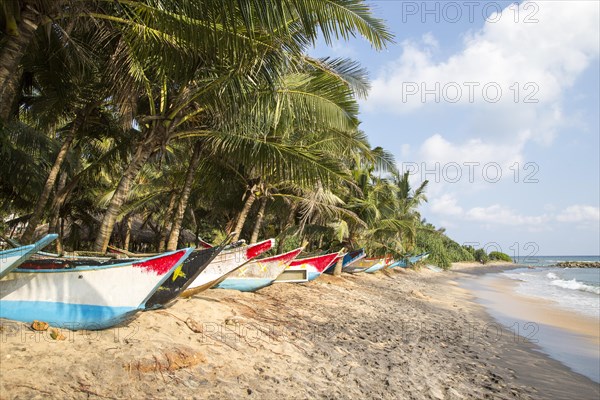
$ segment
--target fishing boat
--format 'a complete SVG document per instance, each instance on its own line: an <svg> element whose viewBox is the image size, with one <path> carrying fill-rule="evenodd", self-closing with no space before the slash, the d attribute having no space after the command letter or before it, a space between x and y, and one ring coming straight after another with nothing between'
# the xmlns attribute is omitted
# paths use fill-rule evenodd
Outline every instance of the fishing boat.
<svg viewBox="0 0 600 400"><path fill-rule="evenodd" d="M391 263L391 259L387 258L363 258L353 264L353 270L347 272L355 273L360 272L373 273L386 267Z"/></svg>
<svg viewBox="0 0 600 400"><path fill-rule="evenodd" d="M342 271L346 272L354 270L351 268L353 264L366 256L364 249L358 249L345 254L343 257L342 266ZM325 273L333 274L335 267L337 263L337 259L331 266L326 269Z"/></svg>
<svg viewBox="0 0 600 400"><path fill-rule="evenodd" d="M393 268L400 267L405 268L408 266L408 262L407 259L403 259L396 261L389 265L388 268Z"/></svg>
<svg viewBox="0 0 600 400"><path fill-rule="evenodd" d="M390 265L389 266L388 268L392 268L399 267L405 268L418 262L425 259L430 255L427 251L426 253L422 253L418 255L405 258L401 260L396 261Z"/></svg>
<svg viewBox="0 0 600 400"><path fill-rule="evenodd" d="M16 268L38 251L44 248L59 236L56 234L50 234L45 236L35 243L30 245L22 246L2 251L0 251L0 279Z"/></svg>
<svg viewBox="0 0 600 400"><path fill-rule="evenodd" d="M263 259L252 261L238 269L221 282L214 288L231 289L248 292L252 292L270 285L288 266L301 252L303 248L299 248L290 252Z"/></svg>
<svg viewBox="0 0 600 400"><path fill-rule="evenodd" d="M352 273L352 274L364 272L373 267L377 267L377 266L381 259L377 258L367 258L364 256L358 260L354 262L350 265L343 269L344 272Z"/></svg>
<svg viewBox="0 0 600 400"><path fill-rule="evenodd" d="M166 307L178 298L180 294L186 290L192 283L209 265L219 254L223 250L224 246L222 245L218 247L214 247L193 251L189 257L178 267L173 272L146 302L145 307L146 310Z"/></svg>
<svg viewBox="0 0 600 400"><path fill-rule="evenodd" d="M181 295L185 297L188 297L210 288L218 284L227 278L232 273L259 255L271 249L274 244L274 239L270 239L251 245L247 245L223 251L206 267Z"/></svg>
<svg viewBox="0 0 600 400"><path fill-rule="evenodd" d="M290 264L274 282L287 282L285 283L312 281L320 276L326 268L332 264L339 255L338 253L330 253L324 255L294 260Z"/></svg>
<svg viewBox="0 0 600 400"><path fill-rule="evenodd" d="M429 252L425 252L415 256L413 256L409 258L409 262L412 264L414 264L420 261L424 260L428 258L430 254Z"/></svg>
<svg viewBox="0 0 600 400"><path fill-rule="evenodd" d="M393 261L394 260L390 257L386 257L379 260L380 261L366 270L364 271L367 273L373 273L382 269L384 269L390 265Z"/></svg>
<svg viewBox="0 0 600 400"><path fill-rule="evenodd" d="M92 330L105 329L128 320L137 312L145 308L145 303L182 262L190 255L193 249L188 248L145 259L101 261L85 260L51 259L26 262L0 280L0 317L27 322L42 320L57 326L75 330L82 329Z"/></svg>
<svg viewBox="0 0 600 400"><path fill-rule="evenodd" d="M330 264L325 270L323 273L327 273L333 275L336 266L340 260L343 260L344 256L348 253L338 253L338 255Z"/></svg>
<svg viewBox="0 0 600 400"><path fill-rule="evenodd" d="M362 259L366 257L366 253L365 253L364 249L357 249L359 250L355 250L348 253L344 256L343 264L343 268L348 267L352 265Z"/></svg>

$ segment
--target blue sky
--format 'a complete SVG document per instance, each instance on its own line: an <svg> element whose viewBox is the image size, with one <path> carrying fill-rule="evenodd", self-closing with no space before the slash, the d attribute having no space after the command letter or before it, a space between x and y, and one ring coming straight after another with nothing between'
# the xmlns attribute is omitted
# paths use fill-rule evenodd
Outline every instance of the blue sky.
<svg viewBox="0 0 600 400"><path fill-rule="evenodd" d="M429 222L446 228L449 235L460 243L475 243L513 255L600 255L600 127L599 2L582 0L560 1L553 0L515 3L503 1L370 1L377 16L386 20L395 37L395 44L377 53L361 38L327 47L319 42L312 55L354 58L369 70L372 86L369 97L361 102L361 127L368 135L372 146L383 146L394 154L400 168L411 171L414 184L429 178L428 202L420 211Z"/></svg>

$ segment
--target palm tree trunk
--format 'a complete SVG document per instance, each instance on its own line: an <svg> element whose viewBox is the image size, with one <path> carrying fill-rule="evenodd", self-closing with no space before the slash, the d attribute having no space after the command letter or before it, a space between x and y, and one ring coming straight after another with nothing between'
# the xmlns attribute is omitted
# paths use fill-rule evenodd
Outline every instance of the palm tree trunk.
<svg viewBox="0 0 600 400"><path fill-rule="evenodd" d="M63 255L64 250L63 242L62 238L64 237L64 226L65 222L64 218L59 218L59 231L58 233L59 235L56 246L57 254Z"/></svg>
<svg viewBox="0 0 600 400"><path fill-rule="evenodd" d="M252 235L250 241L250 243L256 243L258 239L259 234L264 218L265 211L268 199L267 197L263 197L260 201L260 206L255 224Z"/></svg>
<svg viewBox="0 0 600 400"><path fill-rule="evenodd" d="M164 216L165 220L161 231L159 243L158 247L158 251L165 251L166 247L167 238L171 230L172 226L172 220L175 209L177 197L177 191L173 191L169 199L169 204L166 211Z"/></svg>
<svg viewBox="0 0 600 400"><path fill-rule="evenodd" d="M21 242L26 243L30 242L37 227L40 221L47 204L51 192L54 186L59 172L74 139L75 126L72 131L65 139L59 151L43 188L42 192L39 197L32 215L29 219L27 227L21 237Z"/></svg>
<svg viewBox="0 0 600 400"><path fill-rule="evenodd" d="M58 222L60 218L60 212L73 190L76 188L81 176L82 175L78 175L71 179L67 186L66 183L66 173L61 174L61 179L57 188L56 193L51 204L49 213L50 217L50 227L54 226L59 227ZM64 185L62 180L64 176L65 180ZM58 228L56 228L55 232L58 232Z"/></svg>
<svg viewBox="0 0 600 400"><path fill-rule="evenodd" d="M335 276L341 276L342 272L343 261L343 257L342 257L337 261L333 274Z"/></svg>
<svg viewBox="0 0 600 400"><path fill-rule="evenodd" d="M295 204L291 207L290 212L287 219L282 231L282 234L279 240L277 248L277 252L278 254L282 252L285 242L287 235L286 231L293 225L296 214L297 208L298 210L299 204L297 203L293 203Z"/></svg>
<svg viewBox="0 0 600 400"><path fill-rule="evenodd" d="M192 209L188 208L188 215L190 219L191 226L189 227L196 231L198 230L198 226L195 214Z"/></svg>
<svg viewBox="0 0 600 400"><path fill-rule="evenodd" d="M58 233L59 235L55 242L56 249L56 253L60 255L63 251L61 225L62 225L60 215L60 207L55 209L53 200L50 214L49 225L49 233ZM67 175L63 170L60 176L58 184L56 191L55 198L63 191L66 185Z"/></svg>
<svg viewBox="0 0 600 400"><path fill-rule="evenodd" d="M98 104L94 102L90 102L84 107L78 110L70 130L63 143L57 155L54 163L50 171L41 194L35 206L34 212L30 218L26 229L21 238L21 242L30 242L34 232L41 219L48 202L49 197L58 175L69 151L77 134L83 126L88 115ZM57 194L65 187L64 182L62 187L57 190Z"/></svg>
<svg viewBox="0 0 600 400"><path fill-rule="evenodd" d="M157 135L152 131L149 135L147 140L139 144L131 161L120 180L104 215L94 244L93 251L101 253L106 252L114 227L120 209L126 198L130 190L131 185L150 156L154 151L157 145Z"/></svg>
<svg viewBox="0 0 600 400"><path fill-rule="evenodd" d="M32 40L41 20L41 15L27 6L20 12L20 21L17 27L17 31L15 35L6 35L6 41L0 52L0 120L7 120L10 116L17 94L19 79L18 69L21 61L28 47Z"/></svg>
<svg viewBox="0 0 600 400"><path fill-rule="evenodd" d="M123 243L123 249L127 251L129 251L130 242L131 238L132 223L132 219L130 215L129 214L126 218L125 225L125 231Z"/></svg>
<svg viewBox="0 0 600 400"><path fill-rule="evenodd" d="M196 171L199 165L202 146L201 142L197 141L194 147L194 150L189 164L181 194L173 221L173 225L169 237L167 248L168 252L177 248L178 241L183 219L189 198Z"/></svg>
<svg viewBox="0 0 600 400"><path fill-rule="evenodd" d="M234 229L235 234L232 241L238 241L250 210L256 198L255 189L256 191L256 185L253 185L243 207L242 211L241 211Z"/></svg>

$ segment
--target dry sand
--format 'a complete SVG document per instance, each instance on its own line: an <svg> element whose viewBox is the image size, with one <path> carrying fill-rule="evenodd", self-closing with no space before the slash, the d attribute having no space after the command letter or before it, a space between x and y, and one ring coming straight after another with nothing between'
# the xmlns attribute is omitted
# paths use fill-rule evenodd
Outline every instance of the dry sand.
<svg viewBox="0 0 600 400"><path fill-rule="evenodd" d="M307 284L277 284L255 293L242 293L225 290L211 290L178 302L168 310L146 312L125 326L99 332L63 331L66 341L55 341L46 333L33 333L22 323L4 321L0 335L0 398L196 398L303 399L308 398L465 399L599 398L598 385L534 350L533 345L499 330L467 291L459 287L455 280L467 272L484 270L462 265L460 272L436 273L428 271L397 270L337 278L326 276Z"/></svg>

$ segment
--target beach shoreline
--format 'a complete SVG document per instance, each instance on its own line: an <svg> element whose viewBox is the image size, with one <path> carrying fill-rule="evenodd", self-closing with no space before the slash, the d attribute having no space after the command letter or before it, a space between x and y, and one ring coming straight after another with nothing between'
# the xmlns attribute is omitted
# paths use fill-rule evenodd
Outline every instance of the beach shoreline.
<svg viewBox="0 0 600 400"><path fill-rule="evenodd" d="M598 383L600 382L600 323L598 319L585 314L574 312L549 299L523 294L517 291L519 281L507 277L501 274L492 273L473 279L466 278L461 280L461 284L475 295L477 302L483 305L488 313L498 322L517 335L529 338L536 349L560 361L571 369L588 377Z"/></svg>
<svg viewBox="0 0 600 400"><path fill-rule="evenodd" d="M29 398L42 395L69 398L302 398L473 399L489 398L512 399L573 398L597 398L600 393L595 383L536 350L532 343L504 332L458 281L468 275L472 276L512 266L456 266L456 271L435 273L428 270L396 269L369 275L324 276L308 284L277 284L255 293L243 293L227 290L210 290L188 299L182 299L167 310L146 312L122 327L98 332L64 331L67 341L55 341L43 334L30 332L23 323L4 321L0 343L0 398Z"/></svg>

